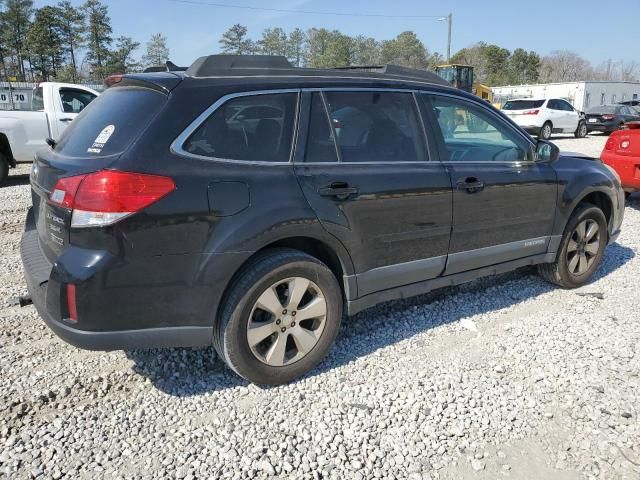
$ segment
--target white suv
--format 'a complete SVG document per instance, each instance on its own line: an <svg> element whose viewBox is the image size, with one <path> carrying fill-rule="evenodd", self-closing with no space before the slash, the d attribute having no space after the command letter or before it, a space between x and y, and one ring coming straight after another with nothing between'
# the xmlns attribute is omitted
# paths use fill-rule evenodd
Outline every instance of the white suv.
<svg viewBox="0 0 640 480"><path fill-rule="evenodd" d="M531 134L546 140L550 138L552 133L573 133L578 139L587 136L587 129L583 113L576 110L573 106L563 99L514 99L506 102L501 110L521 127Z"/></svg>

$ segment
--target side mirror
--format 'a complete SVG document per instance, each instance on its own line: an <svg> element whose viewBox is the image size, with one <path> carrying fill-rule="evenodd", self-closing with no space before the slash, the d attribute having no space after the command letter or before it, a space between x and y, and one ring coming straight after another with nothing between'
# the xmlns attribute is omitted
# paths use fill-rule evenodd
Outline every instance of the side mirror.
<svg viewBox="0 0 640 480"><path fill-rule="evenodd" d="M535 161L540 162L552 162L558 159L560 155L560 151L558 147L554 144L548 141L544 140L538 140L536 147Z"/></svg>

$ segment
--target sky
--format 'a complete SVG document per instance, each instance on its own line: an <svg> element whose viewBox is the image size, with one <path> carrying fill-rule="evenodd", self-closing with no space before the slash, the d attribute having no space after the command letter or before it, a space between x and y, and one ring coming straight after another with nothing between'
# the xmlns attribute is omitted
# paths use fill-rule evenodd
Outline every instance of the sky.
<svg viewBox="0 0 640 480"><path fill-rule="evenodd" d="M392 38L402 31L413 30L431 52L436 51L445 55L447 46L447 22L432 18L391 18L274 12L209 6L205 3L221 3L241 6L363 14L444 16L453 13L452 52L481 40L512 50L519 48L536 51L542 55L558 49L574 50L597 66L608 59L640 62L640 0L614 0L612 9L605 3L593 0L538 0L534 2L517 0L360 0L213 0L102 0L108 5L115 37L122 35L133 37L142 47L135 53L139 58L144 52L144 45L153 33L162 32L168 39L171 60L178 65L188 65L199 56L219 52L219 38L232 24L240 23L248 27L250 38L258 39L265 28L280 27L288 31L294 28L322 27L339 30L353 36L361 34L381 40ZM58 2L55 0L35 0L35 7ZM81 5L83 0L71 0L74 5Z"/></svg>

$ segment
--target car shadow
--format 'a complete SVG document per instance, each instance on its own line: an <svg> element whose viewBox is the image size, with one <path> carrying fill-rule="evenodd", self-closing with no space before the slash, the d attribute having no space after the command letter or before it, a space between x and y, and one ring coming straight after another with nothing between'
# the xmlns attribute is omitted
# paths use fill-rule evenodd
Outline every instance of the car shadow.
<svg viewBox="0 0 640 480"><path fill-rule="evenodd" d="M322 364L302 378L307 378L319 375L356 360L382 348L399 342L434 328L459 321L464 318L506 308L536 297L557 288L538 277L535 267L525 267L514 271L496 276L486 277L459 286L442 288L426 294L408 299L388 302L345 319L335 344ZM191 396L239 386L247 386L248 382L233 373L218 357L213 347L197 349L180 348L126 351L126 355L134 362L133 368L135 372L148 378L156 388L172 396ZM632 259L635 254L630 248L615 243L608 247L602 264L593 281L610 274ZM504 295L486 294L486 302L479 303L475 298L490 288L511 292ZM513 288L505 289L505 284L513 283ZM392 328L398 324L402 328Z"/></svg>
<svg viewBox="0 0 640 480"><path fill-rule="evenodd" d="M0 187L1 188L11 187L12 186L25 185L29 184L30 179L29 174L19 174L17 175L9 175L4 183Z"/></svg>

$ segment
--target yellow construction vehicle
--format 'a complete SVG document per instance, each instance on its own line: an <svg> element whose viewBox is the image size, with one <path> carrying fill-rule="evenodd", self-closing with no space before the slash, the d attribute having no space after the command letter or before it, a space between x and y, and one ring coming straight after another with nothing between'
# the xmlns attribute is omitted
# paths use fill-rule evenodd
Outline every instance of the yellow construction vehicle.
<svg viewBox="0 0 640 480"><path fill-rule="evenodd" d="M493 95L490 87L480 83L474 83L474 67L469 65L453 64L439 65L435 67L435 71L439 76L447 81L456 88L472 93L481 98L491 103L493 102Z"/></svg>
<svg viewBox="0 0 640 480"><path fill-rule="evenodd" d="M440 77L447 81L456 88L469 92L490 103L493 103L493 95L490 87L479 83L474 83L474 71L473 66L457 64L437 65L434 70ZM441 124L445 125L445 129L449 132L453 132L461 125L465 125L468 131L476 133L486 131L488 124L464 109L460 109L450 118L441 118Z"/></svg>

